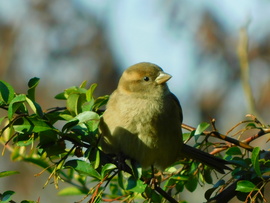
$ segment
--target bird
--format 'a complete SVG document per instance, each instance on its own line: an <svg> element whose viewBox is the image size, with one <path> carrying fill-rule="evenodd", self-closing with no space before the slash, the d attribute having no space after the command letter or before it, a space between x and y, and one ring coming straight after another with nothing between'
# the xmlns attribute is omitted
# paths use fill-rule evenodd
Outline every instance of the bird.
<svg viewBox="0 0 270 203"><path fill-rule="evenodd" d="M162 68L155 64L147 62L141 62L131 66L125 70L120 78L117 88L110 96L107 104L106 109L101 118L100 125L100 130L101 134L100 145L103 151L107 154L123 154L129 158L139 163L143 169L154 167L163 171L168 167L177 161L184 158L191 158L208 165L223 174L225 169L229 169L226 165L228 162L220 158L185 144L183 140L181 125L183 120L183 115L180 103L176 96L171 92L166 82L171 79L171 75L164 72Z"/></svg>

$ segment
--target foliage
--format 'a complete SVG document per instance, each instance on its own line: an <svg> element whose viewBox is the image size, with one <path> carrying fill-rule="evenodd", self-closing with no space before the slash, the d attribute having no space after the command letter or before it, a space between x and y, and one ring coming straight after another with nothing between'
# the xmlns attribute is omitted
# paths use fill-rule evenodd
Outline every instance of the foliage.
<svg viewBox="0 0 270 203"><path fill-rule="evenodd" d="M27 94L17 94L11 85L4 81L0 81L0 107L6 111L6 115L0 119L2 125L0 142L3 147L3 153L8 150L12 161L23 161L32 163L44 169L37 176L42 175L46 170L49 174L48 179L44 185L45 186L52 181L57 189L59 180L69 183L70 187L60 189L59 195L84 195L80 202L85 200L89 202L114 201L130 202L134 200L143 202L163 202L167 200L171 202L179 202L182 190L193 192L197 189L198 185L209 184L213 187L205 192L206 201L216 200L218 202L222 200L229 200L235 196L241 201L250 202L256 202L264 199L264 189L269 180L268 174L270 169L269 153L257 147L253 147L248 144L257 138L270 132L269 126L261 123L252 115L247 116L252 119L243 121L232 128L226 135L219 133L216 128L214 119L207 123L202 123L196 128L183 124L182 127L188 131L183 135L186 142L192 139L195 143L194 147L209 151L225 159L231 163L232 170L221 176L206 166L192 160L180 160L166 170L163 174L157 173L155 179L158 183L152 182L153 170L143 171L139 165L133 161L126 160L122 163L118 157L104 154L98 144L100 136L98 129L100 118L103 112L101 108L107 103L108 95L96 98L92 95L97 85L93 84L87 89L85 81L78 87L71 87L59 94L54 98L66 101L66 107L55 107L45 110L38 104L35 95L36 88L39 82L39 78L32 78L28 84L29 88ZM14 191L1 191L0 202L10 202ZM4 171L0 173L0 178L18 173L17 171ZM255 130L256 133L243 140L240 135ZM233 135L239 135L239 140L235 139L230 136L237 128L241 129ZM218 177L217 183L213 182L214 177ZM36 202L24 200L25 203Z"/></svg>

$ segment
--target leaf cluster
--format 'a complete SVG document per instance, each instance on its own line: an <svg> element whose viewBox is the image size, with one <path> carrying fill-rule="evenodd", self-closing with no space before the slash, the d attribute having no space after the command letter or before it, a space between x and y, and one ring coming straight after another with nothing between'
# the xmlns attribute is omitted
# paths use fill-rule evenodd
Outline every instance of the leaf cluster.
<svg viewBox="0 0 270 203"><path fill-rule="evenodd" d="M18 94L9 83L0 80L0 108L6 112L5 116L0 118L1 130L0 144L4 146L2 153L9 151L11 161L23 161L35 164L43 169L36 177L47 171L49 175L44 187L52 181L57 189L59 180L69 183L69 187L61 188L58 195L84 195L80 202L85 200L89 202L116 201L129 202L133 201L150 202L179 202L182 191L187 190L191 192L196 191L197 187L206 183L213 186L205 194L206 201L219 200L224 200L224 196L229 199L235 196L241 201L252 202L264 200L264 189L269 180L268 174L270 166L268 152L262 151L257 147L253 148L248 144L253 140L268 133L268 126L262 124L255 118L245 122L241 122L238 126L245 125L240 133L253 129L258 129L258 135L254 135L248 140L235 139L218 132L213 121L209 123L202 123L195 128L185 125L181 127L189 131L183 134L186 142L193 141L195 147L211 152L225 159L231 164L232 170L221 176L207 166L190 159L180 160L166 169L164 173L152 170L144 171L136 162L116 156L104 154L98 143L100 138L98 127L104 106L108 100L109 96L93 97L97 85L93 84L87 89L85 80L79 87L71 87L55 96L56 99L65 101L66 105L62 107L54 107L44 110L37 101L35 92L39 82L39 78L32 78L28 84L28 90L26 94ZM14 191L4 191L0 197L2 202L10 202ZM16 171L2 171L0 177L3 177L20 173ZM218 138L219 142L211 142L211 137ZM21 202L32 202L25 200ZM207 131L211 126L211 130Z"/></svg>

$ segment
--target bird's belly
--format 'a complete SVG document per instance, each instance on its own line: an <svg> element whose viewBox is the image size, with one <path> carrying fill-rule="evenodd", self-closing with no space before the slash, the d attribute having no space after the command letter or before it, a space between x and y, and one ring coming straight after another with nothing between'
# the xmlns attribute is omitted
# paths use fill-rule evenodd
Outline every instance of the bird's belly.
<svg viewBox="0 0 270 203"><path fill-rule="evenodd" d="M127 156L135 160L141 164L143 168L147 168L152 165L163 170L164 169L175 161L179 156L183 141L182 140L182 134L180 124L179 112L175 111L168 112L168 109L163 109L162 106L143 100L136 103L142 108L139 109L134 107L134 105L127 104L125 110L119 109L118 112L117 118L109 113L104 112L104 119L109 127L111 133L106 133L106 142L109 146L111 153L117 153L121 152Z"/></svg>

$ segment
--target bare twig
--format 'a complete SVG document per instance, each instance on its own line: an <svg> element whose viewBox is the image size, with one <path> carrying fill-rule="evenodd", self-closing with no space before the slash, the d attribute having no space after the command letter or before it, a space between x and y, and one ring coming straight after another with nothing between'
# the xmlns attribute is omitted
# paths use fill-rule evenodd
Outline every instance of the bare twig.
<svg viewBox="0 0 270 203"><path fill-rule="evenodd" d="M254 99L249 81L249 69L248 50L248 42L247 25L240 30L238 48L238 53L241 71L241 79L245 95L246 95L246 99L248 103L248 110L253 114L257 115L256 111L255 110L255 104Z"/></svg>
<svg viewBox="0 0 270 203"><path fill-rule="evenodd" d="M254 140L266 134L270 133L270 129L261 129L258 133L242 141L243 142L247 143L248 144Z"/></svg>
<svg viewBox="0 0 270 203"><path fill-rule="evenodd" d="M210 131L204 131L203 133L206 135L210 136L226 141L243 148L249 151L252 151L253 149L253 147L242 141L237 140L227 136L218 132ZM182 128L183 128L189 131L193 131L197 129L196 128L189 126L185 124L182 124Z"/></svg>

